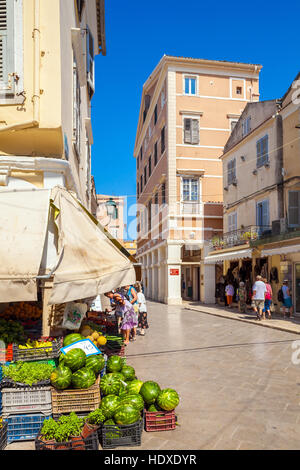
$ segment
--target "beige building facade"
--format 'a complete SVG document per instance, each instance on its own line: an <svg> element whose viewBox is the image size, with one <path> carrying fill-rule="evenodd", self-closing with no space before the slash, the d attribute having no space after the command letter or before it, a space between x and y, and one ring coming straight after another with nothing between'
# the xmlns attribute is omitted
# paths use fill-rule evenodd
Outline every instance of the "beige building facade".
<svg viewBox="0 0 300 470"><path fill-rule="evenodd" d="M105 54L104 0L0 0L1 13L0 24L0 44L2 52L0 66L0 188L8 189L25 188L51 188L56 185L61 185L74 192L84 206L91 210L91 148L93 141L91 118L91 103L95 85L95 56L100 53Z"/></svg>
<svg viewBox="0 0 300 470"><path fill-rule="evenodd" d="M259 100L259 73L261 66L257 65L164 56L143 86L143 90L134 153L137 163L137 198L138 204L137 257L143 268L142 277L147 297L170 304L180 304L183 298L210 302L215 296L208 279L215 280L215 267L204 263L206 240L223 231L223 181L221 156L226 142L247 103Z"/></svg>
<svg viewBox="0 0 300 470"><path fill-rule="evenodd" d="M125 197L119 196L114 196L97 194L97 209L96 216L99 221L109 232L112 236L114 238L123 243L124 237L124 231L126 222L125 220L126 210Z"/></svg>

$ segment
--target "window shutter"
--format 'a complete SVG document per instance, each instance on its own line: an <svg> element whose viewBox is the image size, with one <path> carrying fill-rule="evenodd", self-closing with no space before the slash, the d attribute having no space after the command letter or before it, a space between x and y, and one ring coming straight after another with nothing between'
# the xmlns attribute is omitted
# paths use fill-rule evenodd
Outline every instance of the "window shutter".
<svg viewBox="0 0 300 470"><path fill-rule="evenodd" d="M0 90L8 90L12 92L14 91L13 88L14 81L12 77L8 76L14 72L14 39L13 41L14 33L14 17L13 13L14 9L14 3L10 0L0 0Z"/></svg>
<svg viewBox="0 0 300 470"><path fill-rule="evenodd" d="M94 43L94 39L87 25L86 40L86 49L87 69L87 78L89 86L91 87L94 92Z"/></svg>
<svg viewBox="0 0 300 470"><path fill-rule="evenodd" d="M192 140L191 138L192 134L191 127L191 119L185 118L184 121L184 142L187 143L191 144Z"/></svg>
<svg viewBox="0 0 300 470"><path fill-rule="evenodd" d="M300 225L300 191L289 191L288 202L288 221L290 226L296 226Z"/></svg>
<svg viewBox="0 0 300 470"><path fill-rule="evenodd" d="M192 139L191 143L194 144L199 144L199 123L198 119L192 119Z"/></svg>

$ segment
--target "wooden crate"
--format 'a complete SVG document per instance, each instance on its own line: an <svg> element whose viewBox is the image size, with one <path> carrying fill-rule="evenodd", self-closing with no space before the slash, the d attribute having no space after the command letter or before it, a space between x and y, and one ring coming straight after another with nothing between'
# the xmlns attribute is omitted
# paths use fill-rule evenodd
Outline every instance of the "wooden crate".
<svg viewBox="0 0 300 470"><path fill-rule="evenodd" d="M95 384L91 387L87 389L76 389L58 390L51 386L52 404L52 410L53 414L61 414L73 412L84 413L88 413L98 408L100 404L101 399L100 394L100 377L98 377Z"/></svg>

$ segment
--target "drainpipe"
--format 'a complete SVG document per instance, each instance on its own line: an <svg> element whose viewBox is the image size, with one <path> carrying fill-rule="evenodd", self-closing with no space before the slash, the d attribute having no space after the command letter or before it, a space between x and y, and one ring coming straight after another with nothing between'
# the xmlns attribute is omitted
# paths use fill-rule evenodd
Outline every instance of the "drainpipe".
<svg viewBox="0 0 300 470"><path fill-rule="evenodd" d="M29 121L25 121L12 125L6 126L0 129L0 133L8 132L10 131L12 132L29 128L37 127L39 125L40 115L40 0L34 0L34 27L32 35L33 41L33 56L34 60L33 81L33 95L32 99L33 107L33 119Z"/></svg>

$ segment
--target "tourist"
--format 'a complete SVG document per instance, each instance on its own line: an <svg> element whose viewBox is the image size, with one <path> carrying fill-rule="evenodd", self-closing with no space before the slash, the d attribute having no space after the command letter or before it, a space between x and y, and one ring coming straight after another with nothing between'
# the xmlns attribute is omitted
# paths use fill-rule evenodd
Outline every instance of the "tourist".
<svg viewBox="0 0 300 470"><path fill-rule="evenodd" d="M266 286L266 290L264 306L263 313L267 314L267 316L270 320L271 318L271 309L272 297L273 293L272 292L272 288L270 284L266 278L264 278L263 281L264 282Z"/></svg>
<svg viewBox="0 0 300 470"><path fill-rule="evenodd" d="M124 345L129 345L129 338L131 330L135 329L136 331L137 325L137 321L136 316L133 305L123 296L121 294L109 292L105 294L108 298L112 298L116 305L116 314L121 320L120 324L120 328L124 341Z"/></svg>
<svg viewBox="0 0 300 470"><path fill-rule="evenodd" d="M146 300L144 294L143 294L141 285L137 284L136 286L138 303L139 311L138 322L138 326L140 330L140 335L143 336L145 335L145 329L148 329L149 327L147 319L147 313Z"/></svg>
<svg viewBox="0 0 300 470"><path fill-rule="evenodd" d="M241 313L245 313L246 309L246 289L245 284L242 280L239 284L237 295L238 295L238 299L239 311Z"/></svg>
<svg viewBox="0 0 300 470"><path fill-rule="evenodd" d="M231 308L234 294L234 289L233 285L229 282L226 286L225 291L226 298L227 300L227 304L229 308Z"/></svg>
<svg viewBox="0 0 300 470"><path fill-rule="evenodd" d="M139 311L137 299L137 293L135 288L133 287L135 286L125 286L126 297L128 298L129 302L133 305L134 311L136 315L136 321L138 324L138 315ZM136 328L133 328L130 335L131 337L131 341L135 341L136 339Z"/></svg>
<svg viewBox="0 0 300 470"><path fill-rule="evenodd" d="M256 281L253 286L252 293L252 306L256 315L258 320L265 319L264 304L265 300L265 296L267 289L265 284L262 280L262 277L259 275L256 276Z"/></svg>
<svg viewBox="0 0 300 470"><path fill-rule="evenodd" d="M287 279L283 281L283 284L281 288L283 296L283 317L285 320L286 314L286 308L287 310L287 317L291 318L292 314L293 307L292 303L292 299L289 287L289 282Z"/></svg>

